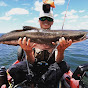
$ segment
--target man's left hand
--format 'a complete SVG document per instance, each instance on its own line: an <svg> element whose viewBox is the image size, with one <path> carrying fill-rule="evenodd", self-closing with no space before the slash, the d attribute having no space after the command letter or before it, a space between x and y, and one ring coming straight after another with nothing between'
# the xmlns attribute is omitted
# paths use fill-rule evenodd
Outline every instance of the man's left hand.
<svg viewBox="0 0 88 88"><path fill-rule="evenodd" d="M56 42L52 42L53 45L55 45L59 43L59 46L58 44L57 49L58 53L56 58L55 59L56 62L59 63L64 59L64 53L65 49L69 47L70 45L71 47L72 42L71 38L70 40L65 40L65 38L63 37L59 39L60 40L55 43Z"/></svg>

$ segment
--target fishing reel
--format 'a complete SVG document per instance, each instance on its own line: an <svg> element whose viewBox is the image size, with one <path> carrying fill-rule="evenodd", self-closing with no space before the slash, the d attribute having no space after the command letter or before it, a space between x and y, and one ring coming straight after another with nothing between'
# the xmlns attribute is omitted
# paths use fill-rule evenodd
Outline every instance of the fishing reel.
<svg viewBox="0 0 88 88"><path fill-rule="evenodd" d="M50 11L50 4L43 4L43 9L44 13L49 13Z"/></svg>
<svg viewBox="0 0 88 88"><path fill-rule="evenodd" d="M84 76L87 78L88 78L88 74L87 76L86 71L88 71L88 63L86 64L85 64L78 66L74 73L73 72L73 76L72 77L77 80L79 80L79 88L88 88L88 85L85 84L83 80L82 80Z"/></svg>
<svg viewBox="0 0 88 88"><path fill-rule="evenodd" d="M74 73L73 72L73 76L71 76L77 80L81 80L85 75L87 78L87 74L84 72L88 71L88 63L86 64L85 64L78 66Z"/></svg>

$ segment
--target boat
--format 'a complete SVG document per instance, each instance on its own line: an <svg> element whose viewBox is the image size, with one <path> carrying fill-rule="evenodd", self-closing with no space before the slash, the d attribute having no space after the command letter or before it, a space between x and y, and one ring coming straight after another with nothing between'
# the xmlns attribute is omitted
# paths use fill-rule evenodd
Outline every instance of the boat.
<svg viewBox="0 0 88 88"><path fill-rule="evenodd" d="M88 70L88 63L86 64L85 64L78 66L76 70L73 72L70 70L62 76L62 77L58 84L58 88L88 88L86 84L84 84L83 80L82 82L83 77L88 77L86 73ZM11 76L9 75L8 70L7 68L6 73L8 74L4 77L8 77L4 79L8 87L9 88L31 88L27 86L29 85L26 85L26 81L27 82L25 79L22 83L15 85L13 85L13 81L14 82ZM22 57L20 58L22 58L23 52L23 51L20 47L18 50L18 58ZM12 65L19 63L21 60L21 59L19 59L15 61ZM0 86L4 84L3 83L2 84L3 80L1 80L1 73L0 76ZM5 69L5 67L0 67L3 69ZM35 87L30 87L33 88ZM25 86L27 87L24 87Z"/></svg>

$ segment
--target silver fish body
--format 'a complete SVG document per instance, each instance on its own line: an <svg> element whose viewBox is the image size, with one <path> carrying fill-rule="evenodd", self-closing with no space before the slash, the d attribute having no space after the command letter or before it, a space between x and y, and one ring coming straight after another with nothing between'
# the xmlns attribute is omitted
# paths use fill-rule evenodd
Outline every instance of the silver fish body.
<svg viewBox="0 0 88 88"><path fill-rule="evenodd" d="M61 37L65 37L65 39L72 39L73 44L74 42L78 42L82 41L86 39L87 32L80 31L74 30L76 31L70 30L44 30L37 28L28 26L26 30L26 28L23 30L15 30L11 32L5 34L0 37L0 43L11 45L18 45L18 40L21 36L21 38L25 37L30 38L31 42L31 44L36 43L36 44L35 48L44 49L42 50L47 49L53 48L56 46L52 45L52 42L54 42L58 41Z"/></svg>

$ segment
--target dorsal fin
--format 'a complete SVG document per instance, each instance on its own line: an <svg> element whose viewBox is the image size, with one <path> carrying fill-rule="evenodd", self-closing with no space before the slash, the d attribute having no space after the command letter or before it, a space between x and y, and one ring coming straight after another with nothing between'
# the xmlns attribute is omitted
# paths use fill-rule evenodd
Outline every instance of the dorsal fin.
<svg viewBox="0 0 88 88"><path fill-rule="evenodd" d="M20 32L30 30L40 30L40 29L35 27L29 26L23 26L23 29L19 30L14 30L10 32Z"/></svg>
<svg viewBox="0 0 88 88"><path fill-rule="evenodd" d="M35 29L33 30L38 30L40 29L35 27L29 26L23 26L23 30L25 31L28 30L32 30Z"/></svg>

